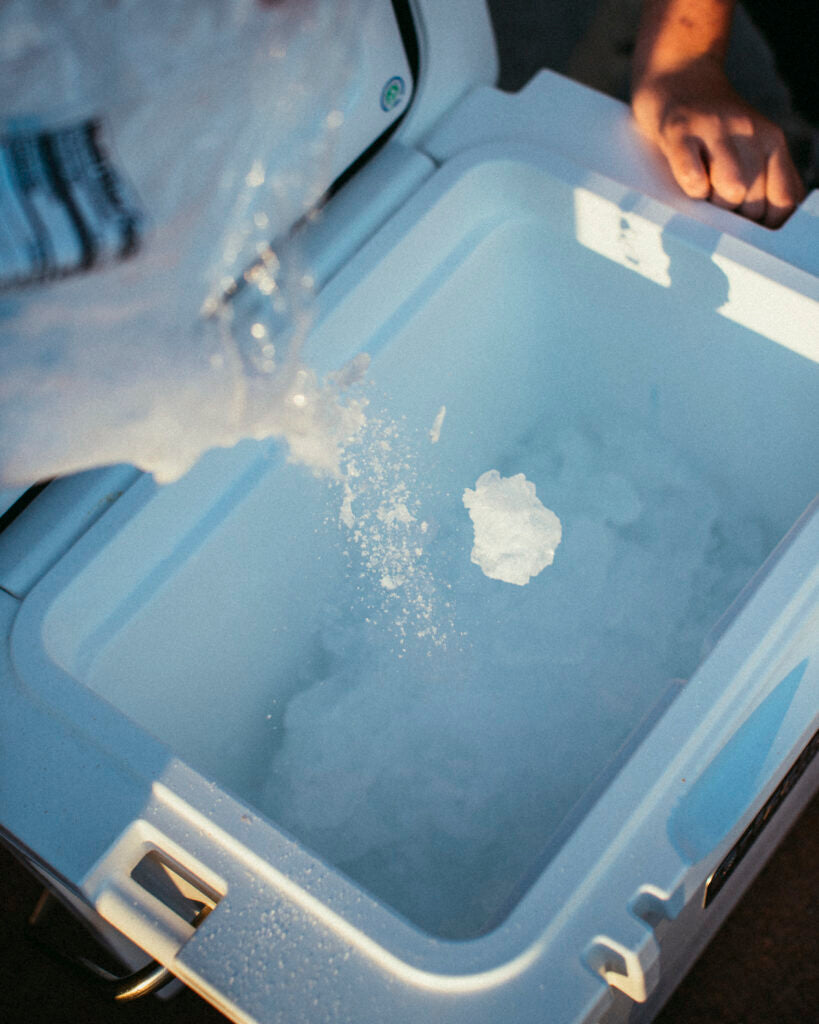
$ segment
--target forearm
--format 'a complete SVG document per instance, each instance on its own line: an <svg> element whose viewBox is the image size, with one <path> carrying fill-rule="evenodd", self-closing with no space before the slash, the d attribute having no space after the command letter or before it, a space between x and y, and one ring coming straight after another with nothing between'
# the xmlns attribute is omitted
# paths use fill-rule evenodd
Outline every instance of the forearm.
<svg viewBox="0 0 819 1024"><path fill-rule="evenodd" d="M721 64L724 60L730 32L735 0L645 0L634 56L633 65L635 82L647 75L658 75L676 71L692 62L705 58L712 58Z"/></svg>

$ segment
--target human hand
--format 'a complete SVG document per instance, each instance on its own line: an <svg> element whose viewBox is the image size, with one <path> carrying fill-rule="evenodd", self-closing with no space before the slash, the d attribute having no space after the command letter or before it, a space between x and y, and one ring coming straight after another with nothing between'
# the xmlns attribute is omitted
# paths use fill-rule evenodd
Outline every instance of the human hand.
<svg viewBox="0 0 819 1024"><path fill-rule="evenodd" d="M661 149L679 186L692 198L708 199L718 206L733 210L770 228L780 227L804 197L805 190L791 158L782 130L743 100L732 88L718 59L708 53L678 67L655 74L649 68L633 82L632 109L639 129Z"/></svg>

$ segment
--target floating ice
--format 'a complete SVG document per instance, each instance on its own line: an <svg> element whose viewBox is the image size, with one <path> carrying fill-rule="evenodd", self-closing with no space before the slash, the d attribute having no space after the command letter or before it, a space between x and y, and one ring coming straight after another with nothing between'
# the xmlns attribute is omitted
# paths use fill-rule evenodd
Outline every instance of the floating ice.
<svg viewBox="0 0 819 1024"><path fill-rule="evenodd" d="M434 421L429 433L431 444L437 444L440 439L441 430L446 413L446 406L442 405Z"/></svg>
<svg viewBox="0 0 819 1024"><path fill-rule="evenodd" d="M538 500L534 486L522 473L504 479L497 470L489 470L478 479L475 490L465 489L462 499L474 524L475 539L470 558L488 577L522 586L552 563L562 535L561 523L557 516Z"/></svg>

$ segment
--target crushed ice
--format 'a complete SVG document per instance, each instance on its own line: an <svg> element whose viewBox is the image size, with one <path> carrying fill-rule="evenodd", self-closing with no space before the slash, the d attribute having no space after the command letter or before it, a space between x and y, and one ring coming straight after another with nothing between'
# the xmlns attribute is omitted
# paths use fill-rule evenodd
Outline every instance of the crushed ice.
<svg viewBox="0 0 819 1024"><path fill-rule="evenodd" d="M465 489L462 500L474 524L475 542L471 552L471 561L478 565L487 577L522 586L552 563L562 535L561 523L555 513L543 505L536 496L535 486L522 473L504 479L496 469L480 475L474 490Z"/></svg>
<svg viewBox="0 0 819 1024"><path fill-rule="evenodd" d="M338 518L348 537L352 575L358 579L363 620L388 636L398 656L403 657L408 643L443 645L448 638L451 606L442 586L437 582L426 558L429 525L420 512L425 490L418 479L417 450L404 426L380 415L371 413L362 416L356 435L341 450L339 479L342 494Z"/></svg>

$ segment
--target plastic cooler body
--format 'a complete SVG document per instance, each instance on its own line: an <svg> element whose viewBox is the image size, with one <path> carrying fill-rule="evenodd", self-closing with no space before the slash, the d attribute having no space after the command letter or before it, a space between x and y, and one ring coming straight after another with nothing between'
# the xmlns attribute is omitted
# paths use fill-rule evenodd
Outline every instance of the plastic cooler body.
<svg viewBox="0 0 819 1024"><path fill-rule="evenodd" d="M819 279L802 261L800 239L817 237L814 195L779 235L675 198L662 177L629 167L625 111L552 75L516 97L475 93L421 147L408 197L327 280L305 359L325 372L367 351L369 413L400 426L423 498L418 520L441 526L424 556L434 583L459 580L451 635L441 644L404 636L383 663L378 691L356 691L359 643L345 685L362 695L358 715L339 716L337 731L392 729L421 673L430 703L452 687L452 764L439 750L439 830L448 865L433 857L411 885L361 856L333 856L332 843L277 819L278 793L268 774L306 690L320 709L324 630L355 630L367 600L386 631L395 612L380 578L350 586L350 539L338 522L339 493L261 442L209 454L179 483L162 488L139 476L39 576L0 600L5 629L0 807L5 835L99 914L234 1020L585 1021L650 1018L816 787L819 716L819 512ZM689 621L678 677L652 669L628 611L640 607L640 572L625 565L622 591L593 606L601 584L585 554L603 527L634 539L640 532L640 508L620 501L564 522L564 548L538 580L506 594L493 621L479 617L504 586L471 566L461 495L487 468L530 472L531 451L559 476L583 446L591 438L598 482L614 457L641 481L646 450L674 451L653 493L704 487L721 501L720 528L741 563L725 606ZM489 749L494 785L509 767L510 788L485 800L473 785L484 853L454 844L450 794ZM149 881L154 866L169 868L214 908L197 929ZM600 125L597 150L573 154L549 119L567 96L590 126ZM681 569L675 538L653 538L664 554L639 571L674 604ZM584 674L551 676L553 621L572 625ZM500 641L526 615L532 642L487 666L482 645ZM414 852L385 839L395 856L417 865ZM561 589L561 609L549 606L549 587ZM437 443L428 434L445 406ZM537 781L521 788L521 763Z"/></svg>

